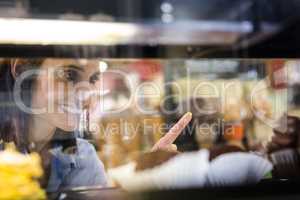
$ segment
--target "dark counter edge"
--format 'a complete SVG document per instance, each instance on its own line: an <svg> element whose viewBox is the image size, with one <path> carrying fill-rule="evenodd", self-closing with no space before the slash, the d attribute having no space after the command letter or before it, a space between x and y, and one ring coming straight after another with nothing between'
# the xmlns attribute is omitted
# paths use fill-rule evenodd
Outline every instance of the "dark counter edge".
<svg viewBox="0 0 300 200"><path fill-rule="evenodd" d="M299 179L294 181L265 181L255 185L241 186L234 187L212 188L192 188L186 189L151 191L135 193L128 193L122 190L109 188L107 189L92 190L70 191L64 191L65 200L73 199L76 200L81 200L85 199L90 200L94 200L98 199L105 200L164 200L168 199L173 200L179 200L190 199L188 200L205 199L203 200L210 199L214 200L221 199L231 200L238 199L256 199L267 200L272 199L279 200L300 199L300 183ZM52 198L48 199L58 199L59 195L52 194Z"/></svg>
<svg viewBox="0 0 300 200"><path fill-rule="evenodd" d="M282 58L300 58L300 42L292 45L288 44L275 46L277 45L271 41L263 45L256 45L248 48L238 48L235 46L203 46L191 45L163 46L152 46L130 45L108 46L86 45L18 45L4 44L0 45L0 57L15 57L32 58L43 57L66 58L143 58L174 59L195 59L208 58L241 59Z"/></svg>

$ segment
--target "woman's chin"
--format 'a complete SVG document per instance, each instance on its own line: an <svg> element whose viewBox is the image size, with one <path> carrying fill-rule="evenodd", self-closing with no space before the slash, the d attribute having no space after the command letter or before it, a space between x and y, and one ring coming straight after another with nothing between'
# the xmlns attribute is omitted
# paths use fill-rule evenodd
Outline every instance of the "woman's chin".
<svg viewBox="0 0 300 200"><path fill-rule="evenodd" d="M63 118L65 119L57 120L56 126L61 129L65 131L74 131L78 128L79 124L79 120L77 116L73 115L69 115L65 117Z"/></svg>
<svg viewBox="0 0 300 200"><path fill-rule="evenodd" d="M59 128L65 131L69 132L74 131L78 128L77 124L75 125L64 125L57 128Z"/></svg>

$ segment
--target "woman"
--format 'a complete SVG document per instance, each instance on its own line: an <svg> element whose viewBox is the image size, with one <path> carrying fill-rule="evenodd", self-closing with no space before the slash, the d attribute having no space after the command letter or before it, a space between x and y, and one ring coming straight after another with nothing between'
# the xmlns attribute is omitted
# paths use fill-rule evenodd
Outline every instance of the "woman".
<svg viewBox="0 0 300 200"><path fill-rule="evenodd" d="M83 139L76 137L70 137L78 127L80 114L83 109L91 109L94 91L99 87L99 75L98 60L72 59L52 59L18 59L6 60L2 63L0 71L0 104L1 108L0 119L0 129L1 139L5 142L14 142L19 150L25 153L36 151L41 155L46 178L43 182L48 191L56 191L63 188L68 188L82 186L106 185L106 180L104 168L102 163L99 159L93 146ZM188 114L181 120L154 146L152 150L162 149L173 150L176 148L172 144L178 135L191 119L191 114ZM75 146L76 150L71 152L65 151L65 141L67 141ZM60 140L57 142L56 138L64 138L67 137L67 140Z"/></svg>
<svg viewBox="0 0 300 200"><path fill-rule="evenodd" d="M47 181L43 181L46 185L48 191L55 191L62 188L75 187L77 186L106 185L106 179L103 164L98 158L95 150L91 144L84 140L79 138L73 139L73 143L76 143L77 149L75 153L69 153L63 152L63 143L54 142L54 135L64 135L64 133L72 133L76 130L79 120L80 110L87 108L91 99L90 97L80 101L77 97L79 87L75 87L80 83L85 83L84 89L88 89L96 85L99 78L98 63L96 60L90 61L70 59L16 59L5 61L1 67L0 78L1 84L0 88L1 94L1 138L6 142L14 142L20 151L25 152L37 151L41 155L46 174L45 175Z"/></svg>

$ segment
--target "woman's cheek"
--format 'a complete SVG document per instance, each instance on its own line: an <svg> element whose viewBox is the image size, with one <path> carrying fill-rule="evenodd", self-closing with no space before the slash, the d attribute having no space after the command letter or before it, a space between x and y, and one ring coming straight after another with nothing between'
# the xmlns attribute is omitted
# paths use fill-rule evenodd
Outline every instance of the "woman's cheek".
<svg viewBox="0 0 300 200"><path fill-rule="evenodd" d="M77 111L72 109L70 110L62 109L64 108L62 106L71 104L72 103L68 102L67 98L63 99L63 101L61 98L57 99L56 104L55 102L57 112L53 115L52 116L53 119L51 120L55 122L55 126L57 126L57 127L67 131L71 131L75 130L78 126L79 122L79 114L77 114ZM69 107L68 109L70 109Z"/></svg>
<svg viewBox="0 0 300 200"><path fill-rule="evenodd" d="M43 115L49 113L49 93L48 88L47 88L45 83L42 83L42 82L39 78L37 83L32 94L31 109L34 115L38 115L36 114Z"/></svg>

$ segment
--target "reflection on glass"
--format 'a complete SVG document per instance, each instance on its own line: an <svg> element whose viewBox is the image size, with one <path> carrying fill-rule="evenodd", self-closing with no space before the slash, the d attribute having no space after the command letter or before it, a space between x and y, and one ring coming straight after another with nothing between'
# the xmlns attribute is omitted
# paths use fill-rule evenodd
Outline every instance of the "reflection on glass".
<svg viewBox="0 0 300 200"><path fill-rule="evenodd" d="M287 178L297 176L298 170L291 171L283 160L288 158L290 164L296 162L297 132L299 118L299 61L279 59L275 60L207 60L175 59L171 60L139 59L112 59L2 58L0 70L0 129L2 150L9 143L14 143L17 150L24 154L36 152L40 156L44 174L39 183L48 191L55 191L82 186L113 186L120 185L126 189L169 188L200 186L223 186L259 182L274 168L273 177ZM235 179L226 175L233 173L229 164L226 174L219 169L226 167L225 163L240 164L241 173ZM192 112L193 118L186 128L184 119L175 124L187 112ZM247 170L257 171L250 176L244 174L243 166L250 166ZM158 144L164 148L151 152L152 147ZM177 139L177 131L183 129ZM185 119L189 120L190 114L186 114Z"/></svg>

